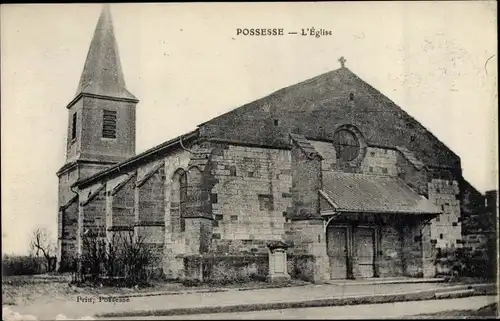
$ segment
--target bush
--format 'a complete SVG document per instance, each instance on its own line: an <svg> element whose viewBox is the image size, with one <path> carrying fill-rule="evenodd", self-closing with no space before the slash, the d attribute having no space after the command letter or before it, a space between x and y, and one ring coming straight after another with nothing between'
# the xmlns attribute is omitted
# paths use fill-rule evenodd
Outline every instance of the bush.
<svg viewBox="0 0 500 321"><path fill-rule="evenodd" d="M291 277L310 282L314 281L314 270L315 258L311 255L305 254L303 255L288 255L288 259L290 263L287 264L292 267L289 271Z"/></svg>
<svg viewBox="0 0 500 321"><path fill-rule="evenodd" d="M127 286L144 285L148 285L151 281L159 279L163 277L163 272L161 268L158 268L159 263L159 259L155 254L151 244L144 243L144 238L135 238L132 231L128 235L114 236L109 240L91 235L83 238L83 254L75 264L80 267L75 278L74 282L79 283L89 283L94 284Z"/></svg>
<svg viewBox="0 0 500 321"><path fill-rule="evenodd" d="M218 263L213 267L212 272L208 281L211 283L223 285L233 283L244 283L250 281L251 279L250 275L247 270L243 268L239 268L231 266L228 262L224 261Z"/></svg>
<svg viewBox="0 0 500 321"><path fill-rule="evenodd" d="M495 278L496 264L496 245L494 244L494 240L490 240L483 249L476 250L472 250L464 248L454 248L438 249L438 251L435 262L444 274L447 274L453 277L458 277L462 276L469 277L480 277Z"/></svg>
<svg viewBox="0 0 500 321"><path fill-rule="evenodd" d="M46 260L44 258L31 256L15 256L5 255L2 259L2 275L6 276L17 275L26 275L41 274L47 272Z"/></svg>

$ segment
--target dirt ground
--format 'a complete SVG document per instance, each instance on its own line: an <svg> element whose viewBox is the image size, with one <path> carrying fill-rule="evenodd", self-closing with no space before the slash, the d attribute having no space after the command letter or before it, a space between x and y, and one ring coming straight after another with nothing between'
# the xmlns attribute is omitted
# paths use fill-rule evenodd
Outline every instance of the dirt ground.
<svg viewBox="0 0 500 321"><path fill-rule="evenodd" d="M257 288L281 287L294 286L307 284L309 283L297 280L292 280L282 284L271 284L264 282L251 282L243 284L230 284L222 286L209 285L205 284L197 286L186 286L181 283L173 282L162 282L154 283L147 287L136 287L132 288L118 287L76 287L70 284L71 278L70 274L45 274L41 275L7 276L2 277L2 289L3 305L13 305L17 306L28 305L33 302L42 303L46 302L75 300L77 296L90 295L88 296L109 295L127 295L140 293L163 292L180 292L202 290L215 290L226 288L252 289Z"/></svg>
<svg viewBox="0 0 500 321"><path fill-rule="evenodd" d="M414 316L411 318L420 319L467 319L494 318L498 317L498 304L496 303L484 307L477 310L455 310L445 311L437 313L427 314L422 314Z"/></svg>

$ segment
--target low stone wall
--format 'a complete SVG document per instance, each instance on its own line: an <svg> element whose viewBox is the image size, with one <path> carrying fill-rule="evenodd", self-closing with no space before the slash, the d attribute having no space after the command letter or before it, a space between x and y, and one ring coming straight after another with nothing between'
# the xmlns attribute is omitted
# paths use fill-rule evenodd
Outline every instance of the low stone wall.
<svg viewBox="0 0 500 321"><path fill-rule="evenodd" d="M215 254L251 254L268 254L267 243L271 240L257 240L253 239L245 240L218 239L217 239L213 239L211 245L211 252Z"/></svg>
<svg viewBox="0 0 500 321"><path fill-rule="evenodd" d="M253 254L235 254L231 255L216 254L194 255L183 256L184 272L183 281L188 282L196 283L200 282L218 284L241 283L252 281L266 281L269 271L269 258L268 254L257 253ZM287 270L291 278L303 280L309 282L314 282L314 278L316 265L316 260L313 255L303 254L287 254Z"/></svg>
<svg viewBox="0 0 500 321"><path fill-rule="evenodd" d="M236 255L206 254L204 255L192 255L183 257L184 263L184 271L185 273L184 280L190 282L202 282L218 284L241 283L252 281L265 281L268 274L269 264L269 259L267 254L244 254Z"/></svg>

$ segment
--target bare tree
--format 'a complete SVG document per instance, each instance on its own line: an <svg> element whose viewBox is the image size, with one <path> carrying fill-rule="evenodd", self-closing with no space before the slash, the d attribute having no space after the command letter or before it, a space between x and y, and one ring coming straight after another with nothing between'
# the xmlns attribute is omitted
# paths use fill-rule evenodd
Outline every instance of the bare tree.
<svg viewBox="0 0 500 321"><path fill-rule="evenodd" d="M36 228L33 232L31 236L30 243L30 252L38 257L42 254L46 261L47 269L50 273L53 269L53 257L55 253L56 245L52 238L50 233L44 228Z"/></svg>

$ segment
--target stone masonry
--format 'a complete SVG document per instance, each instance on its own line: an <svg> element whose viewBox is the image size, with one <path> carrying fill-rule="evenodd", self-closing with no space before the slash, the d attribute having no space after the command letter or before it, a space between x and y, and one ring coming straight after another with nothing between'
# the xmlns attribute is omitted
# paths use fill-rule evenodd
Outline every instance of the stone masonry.
<svg viewBox="0 0 500 321"><path fill-rule="evenodd" d="M429 199L433 201L438 206L442 208L443 214L432 221L431 230L431 237L436 243L436 247L440 248L455 247L461 247L461 240L460 203L458 197L459 193L458 182L454 180L453 181L441 179L433 179L429 184Z"/></svg>
<svg viewBox="0 0 500 321"><path fill-rule="evenodd" d="M160 163L136 183L135 212L135 234L137 238L141 239L154 250L155 256L160 259L163 257L165 225L165 215L164 210L165 196L164 192L165 186L165 181L164 164Z"/></svg>
<svg viewBox="0 0 500 321"><path fill-rule="evenodd" d="M374 271L379 277L402 276L433 276L435 248L460 247L463 242L473 243L479 238L491 238L492 230L484 231L490 223L475 224L484 211L476 209L482 197L462 177L460 158L406 112L343 65L340 68L282 89L201 124L193 131L135 155L137 98L126 89L109 9L105 8L99 18L75 97L66 105L68 118L66 160L57 174L59 179L58 222L58 263L62 264L84 251L83 239L90 237L107 240L130 233L147 244L161 261L158 266L167 278L177 279L200 273L198 264L186 269L185 264L207 256L250 254L266 255L268 242L286 240L294 272L316 282L330 279L331 241L346 249L350 277L361 277ZM430 221L437 214L437 210L401 210L404 204L392 204L374 209L337 206L324 190L328 177L331 188L351 195L334 195L339 200L353 201L364 183L373 190L365 190L370 199L383 199L381 184L405 185L406 197L401 201L422 202L432 207L428 200L441 209L442 214ZM348 226L345 247L334 234L328 234L329 223ZM374 244L373 262L360 263L353 248L371 261L371 240ZM339 178L334 172L347 176L345 189L336 188ZM356 249L356 238L365 242Z"/></svg>
<svg viewBox="0 0 500 321"><path fill-rule="evenodd" d="M281 240L283 234L286 213L291 204L291 175L290 152L286 150L268 149L251 147L227 145L219 155L214 155L213 160L216 165L214 172L214 176L219 182L213 187L211 197L214 218L213 239L222 248L224 243L218 240Z"/></svg>

